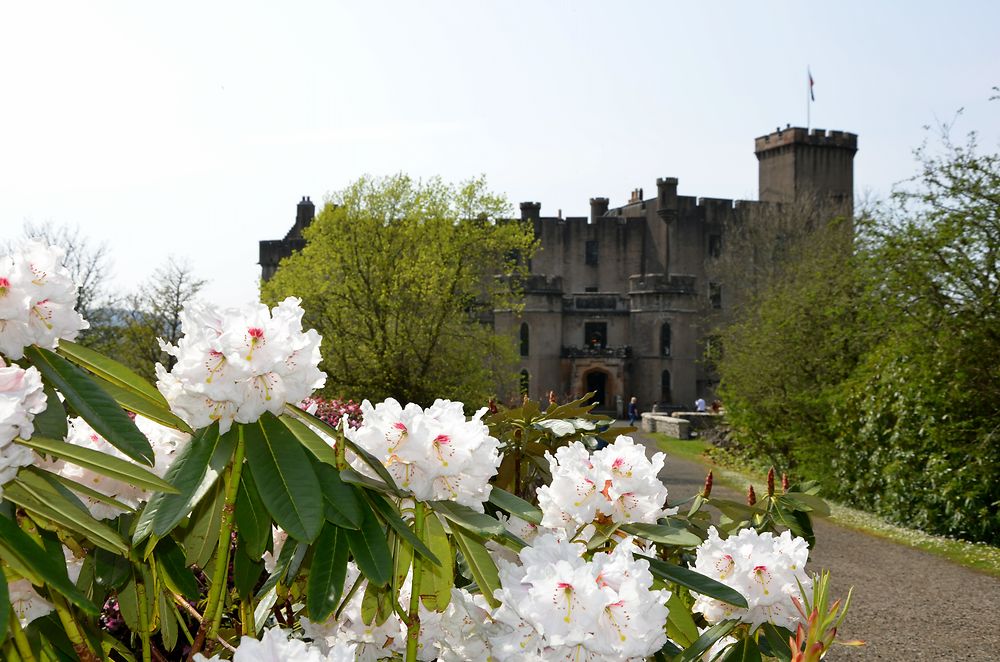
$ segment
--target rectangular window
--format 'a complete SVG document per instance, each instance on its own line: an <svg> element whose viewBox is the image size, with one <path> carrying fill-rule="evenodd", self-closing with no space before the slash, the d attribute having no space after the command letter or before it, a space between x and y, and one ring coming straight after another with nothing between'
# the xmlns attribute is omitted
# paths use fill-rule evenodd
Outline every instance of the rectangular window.
<svg viewBox="0 0 1000 662"><path fill-rule="evenodd" d="M584 326L585 340L585 347L596 349L604 349L607 345L607 322L586 322Z"/></svg>
<svg viewBox="0 0 1000 662"><path fill-rule="evenodd" d="M590 266L594 266L598 265L598 244L596 240L587 240L585 246L585 263Z"/></svg>
<svg viewBox="0 0 1000 662"><path fill-rule="evenodd" d="M590 293L597 293L598 291L598 287L585 287L585 292Z"/></svg>
<svg viewBox="0 0 1000 662"><path fill-rule="evenodd" d="M721 235L715 234L709 235L708 252L710 257L717 258L721 256L722 246L722 239Z"/></svg>
<svg viewBox="0 0 1000 662"><path fill-rule="evenodd" d="M722 308L722 286L718 283L709 283L709 297L712 308L718 309Z"/></svg>

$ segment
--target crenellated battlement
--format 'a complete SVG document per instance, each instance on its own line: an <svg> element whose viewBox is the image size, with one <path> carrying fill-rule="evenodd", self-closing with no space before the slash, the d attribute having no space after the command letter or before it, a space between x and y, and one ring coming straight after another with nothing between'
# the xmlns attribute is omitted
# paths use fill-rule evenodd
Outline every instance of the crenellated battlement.
<svg viewBox="0 0 1000 662"><path fill-rule="evenodd" d="M812 129L811 130L801 127L790 127L785 129L778 129L772 133L755 139L755 153L759 154L774 149L789 145L797 144L812 145L826 147L837 147L856 151L858 146L858 134L836 130Z"/></svg>

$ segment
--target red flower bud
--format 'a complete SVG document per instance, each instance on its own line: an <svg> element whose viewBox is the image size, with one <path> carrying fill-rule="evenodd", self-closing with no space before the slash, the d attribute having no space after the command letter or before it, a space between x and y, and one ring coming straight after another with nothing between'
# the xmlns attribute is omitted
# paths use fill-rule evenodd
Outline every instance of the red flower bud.
<svg viewBox="0 0 1000 662"><path fill-rule="evenodd" d="M495 414L499 411L494 398L489 398L488 408L490 415Z"/></svg>
<svg viewBox="0 0 1000 662"><path fill-rule="evenodd" d="M747 503L751 506L755 505L757 500L756 495L754 489L750 484L747 496Z"/></svg>
<svg viewBox="0 0 1000 662"><path fill-rule="evenodd" d="M789 488L789 481L788 477L786 473L782 473L782 483L783 493L787 493Z"/></svg>
<svg viewBox="0 0 1000 662"><path fill-rule="evenodd" d="M768 496L773 496L775 487L775 473L773 465L769 470L767 476L767 492Z"/></svg>
<svg viewBox="0 0 1000 662"><path fill-rule="evenodd" d="M709 498L712 490L713 482L713 472L710 470L706 476L702 493L702 497Z"/></svg>

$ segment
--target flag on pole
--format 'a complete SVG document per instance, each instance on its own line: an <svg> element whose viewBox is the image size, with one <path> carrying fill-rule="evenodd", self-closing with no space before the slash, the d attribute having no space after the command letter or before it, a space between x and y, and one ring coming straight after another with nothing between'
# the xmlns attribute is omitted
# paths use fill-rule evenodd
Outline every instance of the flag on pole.
<svg viewBox="0 0 1000 662"><path fill-rule="evenodd" d="M810 98L811 101L815 101L814 90L814 81L810 70L807 68L808 79Z"/></svg>

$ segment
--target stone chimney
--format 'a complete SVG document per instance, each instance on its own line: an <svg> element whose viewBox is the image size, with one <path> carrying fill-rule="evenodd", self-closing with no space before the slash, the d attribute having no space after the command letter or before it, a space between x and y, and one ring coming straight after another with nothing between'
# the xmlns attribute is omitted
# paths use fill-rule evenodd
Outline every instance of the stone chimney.
<svg viewBox="0 0 1000 662"><path fill-rule="evenodd" d="M297 205L295 227L299 237L303 229L311 223L315 216L315 206L308 196L303 196L301 201Z"/></svg>

